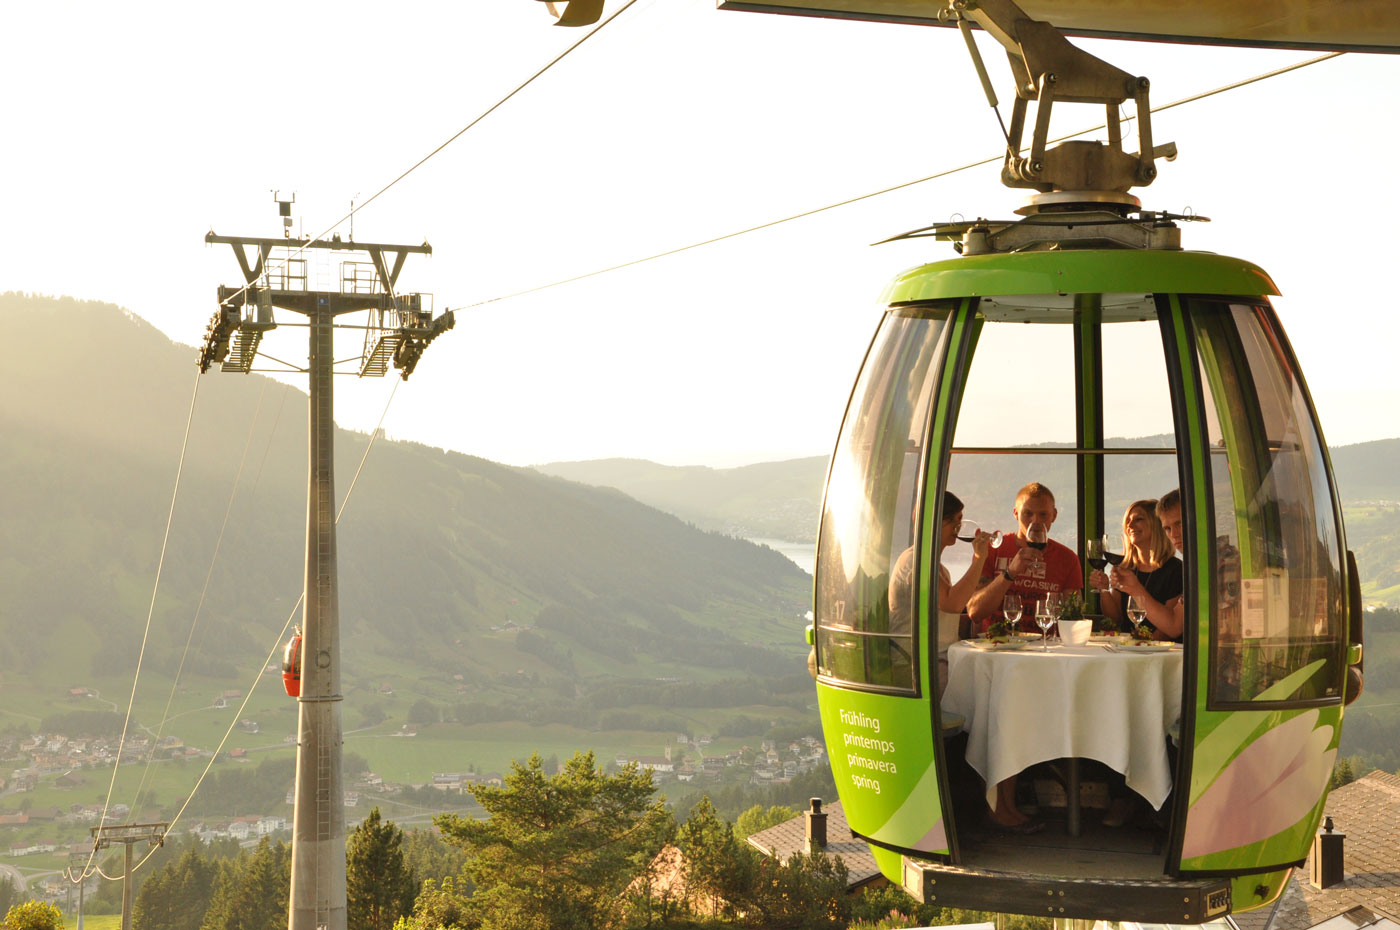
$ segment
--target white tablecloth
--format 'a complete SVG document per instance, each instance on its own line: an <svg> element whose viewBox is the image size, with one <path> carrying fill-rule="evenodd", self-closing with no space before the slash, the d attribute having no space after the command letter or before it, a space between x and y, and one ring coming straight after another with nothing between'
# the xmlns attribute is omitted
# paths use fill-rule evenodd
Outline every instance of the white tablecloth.
<svg viewBox="0 0 1400 930"><path fill-rule="evenodd" d="M996 805L996 784L1033 764L1063 758L1093 758L1124 774L1128 785L1159 809L1173 785L1166 749L1166 731L1180 717L1183 655L1179 650L1141 654L1116 653L1099 646L1052 646L1048 653L1041 653L1039 642L1018 651L987 651L959 642L948 651L948 684L941 701L942 710L963 716L968 734L967 760L985 779L989 806Z"/></svg>

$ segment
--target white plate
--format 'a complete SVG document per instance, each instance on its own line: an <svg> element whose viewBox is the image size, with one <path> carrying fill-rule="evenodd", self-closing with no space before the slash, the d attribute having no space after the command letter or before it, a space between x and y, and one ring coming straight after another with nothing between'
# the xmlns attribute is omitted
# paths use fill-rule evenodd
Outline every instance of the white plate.
<svg viewBox="0 0 1400 930"><path fill-rule="evenodd" d="M1116 651L1126 653L1142 653L1142 654L1163 652L1171 650L1175 644L1164 642L1147 642L1138 641L1129 643L1122 643L1114 647Z"/></svg>
<svg viewBox="0 0 1400 930"><path fill-rule="evenodd" d="M1000 651L1019 650L1025 648L1029 641L1024 640L1014 639L1007 642L996 643L983 639L968 640L973 647L987 651Z"/></svg>

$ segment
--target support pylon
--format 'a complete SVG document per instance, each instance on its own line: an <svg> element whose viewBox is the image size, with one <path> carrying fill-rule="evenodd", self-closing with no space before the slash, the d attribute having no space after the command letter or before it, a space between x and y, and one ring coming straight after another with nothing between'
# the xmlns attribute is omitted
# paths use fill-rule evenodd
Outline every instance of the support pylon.
<svg viewBox="0 0 1400 930"><path fill-rule="evenodd" d="M431 254L431 246L359 244L336 237L328 241L223 237L210 232L205 241L232 244L246 283L240 288L219 287L219 308L211 321L198 363L204 372L217 360L225 371L251 372L262 335L276 327L274 308L306 315L309 328L309 473L296 778L288 930L347 930L345 826L342 765L343 743L335 515L334 444L334 328L337 315L366 310L371 316L358 374L385 374L390 359L406 380L428 343L454 325L451 310L433 320L421 294L396 295L396 279L409 252ZM370 261L342 261L338 290L311 290L302 255L320 249L367 252ZM274 250L284 254L279 267L270 267ZM257 249L255 261L249 263L248 246Z"/></svg>

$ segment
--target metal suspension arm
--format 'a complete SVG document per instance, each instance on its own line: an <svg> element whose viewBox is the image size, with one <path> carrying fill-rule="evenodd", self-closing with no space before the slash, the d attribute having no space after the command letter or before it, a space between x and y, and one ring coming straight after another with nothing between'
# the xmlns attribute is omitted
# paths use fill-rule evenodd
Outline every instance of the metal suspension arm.
<svg viewBox="0 0 1400 930"><path fill-rule="evenodd" d="M947 16L975 22L1006 48L1016 84L1016 95L1003 170L1003 184L1045 191L1128 191L1131 187L1150 184L1156 177L1155 157L1175 155L1175 147L1170 145L1153 150L1147 78L1133 76L1072 45L1051 23L1032 20L1011 0L949 0ZM1065 142L1047 150L1052 107L1057 102L1101 104L1105 107L1109 139L1107 145L1085 141ZM1119 108L1130 97L1136 101L1139 143L1137 155L1123 152ZM1021 155L1028 104L1032 99L1038 103L1029 156Z"/></svg>

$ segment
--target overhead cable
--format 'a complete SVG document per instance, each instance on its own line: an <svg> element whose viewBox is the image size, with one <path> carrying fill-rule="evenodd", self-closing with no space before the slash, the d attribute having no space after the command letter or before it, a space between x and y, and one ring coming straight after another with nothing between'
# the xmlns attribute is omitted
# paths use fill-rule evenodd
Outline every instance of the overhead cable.
<svg viewBox="0 0 1400 930"><path fill-rule="evenodd" d="M1002 161L1005 156L1005 152L919 178L792 215L686 245L556 281L480 301L454 309L466 311L631 267L763 230L901 190L968 170ZM1286 66L1151 108L1151 112L1163 111L1338 57L1347 53L1334 52ZM1047 144L1060 142L1105 129L1107 124L1101 123L1048 140Z"/></svg>
<svg viewBox="0 0 1400 930"><path fill-rule="evenodd" d="M230 520L241 479L252 443L255 429L267 389L268 379L264 379L249 427L244 449L238 465L226 507L226 511L211 555L205 579L195 608L184 648L174 676L162 717L157 727L141 778L134 794L131 809L136 810L167 722L170 718L170 711L188 659L195 633L206 599L223 540Z"/></svg>
<svg viewBox="0 0 1400 930"><path fill-rule="evenodd" d="M351 210L322 231L280 259L283 265L295 258L307 249L311 242L319 241L389 190L443 150L528 86L635 4L638 0L628 0L622 6L524 81L462 128L360 204L352 206ZM250 285L246 284L228 299L244 294Z"/></svg>
<svg viewBox="0 0 1400 930"><path fill-rule="evenodd" d="M149 635L174 515L200 382L200 373L196 371L169 509L154 580L153 589L138 656L128 708L125 716L112 773L99 825L105 824L117 776L123 749L131 719L138 684ZM96 856L97 848L95 844L83 871L83 878L87 876Z"/></svg>
<svg viewBox="0 0 1400 930"><path fill-rule="evenodd" d="M168 835L186 811L225 745L251 699L254 691L262 676L264 670L273 660L304 599L304 590L295 603L277 636L270 651L258 667L251 685L245 689L245 695L224 734L185 800L167 826ZM383 424L401 382L396 379L382 412L336 515L335 521L338 525L370 452L382 429ZM155 853L159 847L153 847L132 868L133 872L139 870Z"/></svg>

